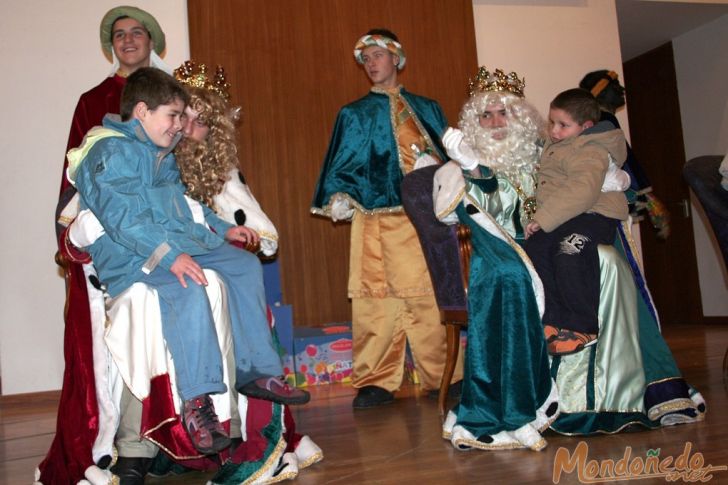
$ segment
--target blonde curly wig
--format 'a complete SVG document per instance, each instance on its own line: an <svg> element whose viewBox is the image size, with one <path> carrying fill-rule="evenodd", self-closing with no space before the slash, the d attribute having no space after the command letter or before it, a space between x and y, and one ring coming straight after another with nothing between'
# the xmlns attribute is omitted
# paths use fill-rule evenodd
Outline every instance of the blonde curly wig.
<svg viewBox="0 0 728 485"><path fill-rule="evenodd" d="M175 151L182 181L186 186L188 195L214 209L213 197L220 193L229 176L229 172L238 165L234 123L237 119L236 110L231 110L227 103L218 95L201 87L186 87L191 96L190 107L199 114L198 119L210 128L205 141L201 142L186 138L180 141Z"/></svg>

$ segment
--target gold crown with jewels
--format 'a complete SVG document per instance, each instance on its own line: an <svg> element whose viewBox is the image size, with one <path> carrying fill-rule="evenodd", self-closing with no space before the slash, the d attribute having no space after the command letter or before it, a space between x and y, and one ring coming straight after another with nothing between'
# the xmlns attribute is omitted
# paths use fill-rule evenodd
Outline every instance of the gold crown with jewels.
<svg viewBox="0 0 728 485"><path fill-rule="evenodd" d="M194 61L185 61L181 66L174 71L175 78L182 84L192 87L202 88L215 93L220 96L223 100L228 101L230 97L229 90L230 86L226 81L224 68L221 66L217 66L214 76L210 79L207 72L207 66L204 64L197 65Z"/></svg>
<svg viewBox="0 0 728 485"><path fill-rule="evenodd" d="M470 80L468 86L468 93L470 97L478 93L487 92L509 92L519 97L524 97L525 82L525 78L520 79L516 73L512 72L506 74L500 68L491 73L485 66L481 66L476 77Z"/></svg>

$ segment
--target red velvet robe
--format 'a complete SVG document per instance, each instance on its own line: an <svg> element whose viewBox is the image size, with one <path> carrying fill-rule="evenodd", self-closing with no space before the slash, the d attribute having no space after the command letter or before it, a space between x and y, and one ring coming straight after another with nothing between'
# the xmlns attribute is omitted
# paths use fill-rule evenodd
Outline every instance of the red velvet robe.
<svg viewBox="0 0 728 485"><path fill-rule="evenodd" d="M84 477L84 471L93 464L92 448L98 432L98 414L93 365L91 325L85 277L82 267L83 253L70 251L65 243L65 230L59 238L59 251L68 261L66 276L67 299L65 311L64 354L65 366L62 391L58 411L56 433L47 456L39 466L41 472L40 481L45 484L75 484ZM104 115L108 112L118 113L121 94L127 78L116 75L110 77L80 97L75 110L71 125L66 152L80 145L86 133L93 127L101 124ZM64 155L63 169L59 197L68 190L75 191L66 177L67 160Z"/></svg>
<svg viewBox="0 0 728 485"><path fill-rule="evenodd" d="M101 125L104 115L108 113L118 113L120 109L120 100L122 91L126 81L125 77L117 75L107 78L94 88L81 95L76 107L71 124L66 151L79 146L87 132L94 126ZM67 160L64 155L63 168L59 194L63 193L70 185L66 177Z"/></svg>

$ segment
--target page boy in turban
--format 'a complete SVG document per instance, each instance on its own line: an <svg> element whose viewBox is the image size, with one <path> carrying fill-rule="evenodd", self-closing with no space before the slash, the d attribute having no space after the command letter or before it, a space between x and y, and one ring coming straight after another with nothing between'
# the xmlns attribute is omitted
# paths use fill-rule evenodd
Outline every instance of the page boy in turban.
<svg viewBox="0 0 728 485"><path fill-rule="evenodd" d="M352 221L348 294L352 301L353 346L353 387L359 390L353 402L354 408L365 408L390 403L402 381L406 346L409 341L423 389L438 389L445 359L445 332L441 324L430 278L415 230L403 211L400 198L400 186L403 176L415 168L445 160L439 139L447 124L438 102L407 92L398 82L398 73L406 64L405 52L394 33L381 29L368 31L355 45L354 57L363 67L373 86L366 96L342 108L339 112L314 196L311 212L333 219Z"/></svg>

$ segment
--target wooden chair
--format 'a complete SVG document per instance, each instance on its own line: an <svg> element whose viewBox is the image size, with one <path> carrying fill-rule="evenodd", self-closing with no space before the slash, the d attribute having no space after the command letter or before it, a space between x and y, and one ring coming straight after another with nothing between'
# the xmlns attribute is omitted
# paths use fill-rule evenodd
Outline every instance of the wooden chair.
<svg viewBox="0 0 728 485"><path fill-rule="evenodd" d="M441 418L445 416L449 389L460 349L460 330L467 327L467 287L471 249L469 228L463 225L453 226L442 223L435 217L433 198L433 178L438 166L430 166L412 172L405 176L401 186L403 206L417 232L431 277L442 323L446 326L447 346L446 361L439 392L438 405Z"/></svg>
<svg viewBox="0 0 728 485"><path fill-rule="evenodd" d="M445 309L441 307L440 312L441 321L446 327L447 350L445 367L443 371L438 400L438 407L441 418L447 414L447 400L451 381L458 358L460 347L460 330L467 328L468 322L467 308L457 309ZM457 239L462 275L463 290L467 297L470 257L472 249L470 238L470 229L467 225L457 224Z"/></svg>
<svg viewBox="0 0 728 485"><path fill-rule="evenodd" d="M721 186L721 176L719 172L719 167L723 158L722 156L702 156L688 160L683 169L683 175L688 184L702 205L720 248L727 269L728 267L728 191ZM723 378L728 380L728 348L723 358Z"/></svg>

